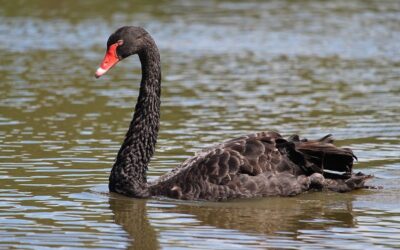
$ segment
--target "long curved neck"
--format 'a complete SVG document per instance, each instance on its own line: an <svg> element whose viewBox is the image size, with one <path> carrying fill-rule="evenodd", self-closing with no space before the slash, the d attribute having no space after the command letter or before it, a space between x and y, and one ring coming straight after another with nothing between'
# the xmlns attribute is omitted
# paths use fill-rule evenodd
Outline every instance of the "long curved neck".
<svg viewBox="0 0 400 250"><path fill-rule="evenodd" d="M142 77L139 95L135 109L134 115L124 141L118 153L115 163L111 172L109 186L110 191L136 197L145 197L149 196L146 174L148 164L154 153L159 128L160 110L161 79L160 56L156 44L150 36L145 38L146 47L138 53L142 67Z"/></svg>

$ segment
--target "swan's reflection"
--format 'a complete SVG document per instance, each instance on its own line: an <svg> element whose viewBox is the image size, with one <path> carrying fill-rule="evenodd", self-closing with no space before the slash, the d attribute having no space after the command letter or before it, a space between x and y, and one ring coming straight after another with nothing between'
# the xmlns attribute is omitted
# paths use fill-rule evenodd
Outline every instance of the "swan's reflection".
<svg viewBox="0 0 400 250"><path fill-rule="evenodd" d="M109 201L110 207L114 214L114 219L116 223L122 226L124 230L128 233L133 240L132 244L130 245L129 249L158 249L159 247L155 230L151 225L147 216L147 211L146 206L147 200L143 199L132 199L125 197L117 195L111 194Z"/></svg>
<svg viewBox="0 0 400 250"><path fill-rule="evenodd" d="M203 202L187 202L168 200L148 200L132 199L114 195L110 199L110 205L115 217L115 222L123 227L133 239L132 249L155 249L159 248L155 226L160 230L169 230L168 227L181 230L198 226L209 226L224 229L237 230L244 233L257 233L265 236L278 235L282 233L295 239L299 235L299 231L308 229L323 230L333 226L352 227L356 225L352 210L352 196L340 194L340 198L335 194L328 193L322 194L315 193L291 198L266 198L258 200L217 203ZM150 224L148 217L155 218ZM157 227L164 222L162 228ZM187 218L194 218L188 221Z"/></svg>

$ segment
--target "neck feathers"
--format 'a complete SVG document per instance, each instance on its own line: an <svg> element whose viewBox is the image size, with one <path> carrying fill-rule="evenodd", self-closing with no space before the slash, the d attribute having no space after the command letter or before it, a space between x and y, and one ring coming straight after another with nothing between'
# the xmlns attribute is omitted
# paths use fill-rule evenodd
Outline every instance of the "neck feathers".
<svg viewBox="0 0 400 250"><path fill-rule="evenodd" d="M139 52L139 56L142 66L142 77L139 94L134 115L124 141L117 156L116 161L111 172L109 187L111 191L137 197L144 197L149 196L146 177L147 167L150 160L154 153L159 128L160 110L161 77L160 58L158 50L153 40L149 37L145 40L146 45L145 48Z"/></svg>

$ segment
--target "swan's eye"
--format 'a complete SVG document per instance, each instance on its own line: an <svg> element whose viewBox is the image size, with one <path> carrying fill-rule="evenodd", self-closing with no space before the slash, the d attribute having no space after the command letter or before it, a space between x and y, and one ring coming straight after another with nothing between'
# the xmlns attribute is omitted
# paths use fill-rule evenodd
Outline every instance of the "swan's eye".
<svg viewBox="0 0 400 250"><path fill-rule="evenodd" d="M125 42L123 40L119 40L116 42L118 45L119 46L121 45Z"/></svg>

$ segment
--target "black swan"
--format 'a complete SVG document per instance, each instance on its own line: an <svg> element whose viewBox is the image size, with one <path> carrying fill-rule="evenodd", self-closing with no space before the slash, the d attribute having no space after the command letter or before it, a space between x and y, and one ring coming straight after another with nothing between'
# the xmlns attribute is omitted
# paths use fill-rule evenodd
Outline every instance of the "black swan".
<svg viewBox="0 0 400 250"><path fill-rule="evenodd" d="M356 157L350 149L335 147L330 134L318 140L301 139L296 134L286 139L276 132L260 132L243 136L203 150L154 182L147 182L146 175L148 164L154 152L159 128L160 110L161 75L160 57L158 49L153 39L143 28L130 26L120 27L108 38L106 54L100 66L97 70L95 76L100 77L121 60L133 54L138 54L141 63L142 75L139 95L132 120L114 164L109 179L109 190L126 196L142 198L157 196L163 196L180 199L193 200L210 200L217 201L240 198L271 196L293 196L312 189L321 190L326 189L339 192L344 192L367 187L364 183L372 175L365 175L360 172L356 174L352 172L353 161Z"/></svg>

